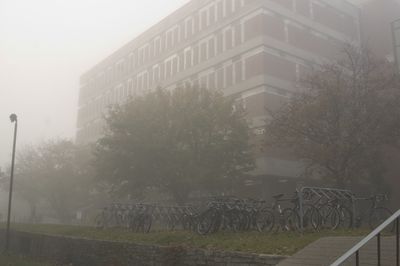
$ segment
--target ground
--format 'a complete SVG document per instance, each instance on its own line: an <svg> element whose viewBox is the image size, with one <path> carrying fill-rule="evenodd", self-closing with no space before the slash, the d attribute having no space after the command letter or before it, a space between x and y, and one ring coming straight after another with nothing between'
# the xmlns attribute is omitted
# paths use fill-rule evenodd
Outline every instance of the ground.
<svg viewBox="0 0 400 266"><path fill-rule="evenodd" d="M272 233L246 232L237 233L227 232L222 232L205 236L201 236L191 232L181 231L168 232L164 231L154 232L147 234L127 232L126 230L118 229L99 230L92 227L57 225L36 225L14 224L11 229L22 231L47 234L69 236L105 240L131 242L145 244L153 244L165 246L179 246L183 245L189 247L211 249L269 254L284 255L292 255L309 244L323 237L330 236L358 236L367 234L369 230L346 230L313 232L307 232L303 234L291 232L287 233Z"/></svg>
<svg viewBox="0 0 400 266"><path fill-rule="evenodd" d="M0 254L0 265L5 266L53 266L53 265L42 262L35 261L31 259L24 257L13 255L8 255Z"/></svg>

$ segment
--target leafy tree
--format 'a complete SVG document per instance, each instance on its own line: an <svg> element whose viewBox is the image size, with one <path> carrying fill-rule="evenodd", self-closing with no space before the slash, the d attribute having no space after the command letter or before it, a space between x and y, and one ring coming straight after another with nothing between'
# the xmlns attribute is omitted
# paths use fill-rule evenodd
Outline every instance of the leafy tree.
<svg viewBox="0 0 400 266"><path fill-rule="evenodd" d="M219 191L254 167L248 140L248 128L243 109L239 106L233 108L234 100L225 97L219 92L196 88L178 88L172 91L159 89L144 96L136 98L124 105L114 107L106 118L107 126L107 133L97 144L95 151L95 166L99 177L113 185L114 192L124 195L139 195L147 188L155 188L169 193L178 202L185 202L192 191L214 192Z"/></svg>
<svg viewBox="0 0 400 266"><path fill-rule="evenodd" d="M39 204L43 202L49 206L59 220L63 222L69 222L77 208L84 206L87 202L91 182L90 163L90 152L81 147L75 146L71 141L65 140L58 140L45 142L39 145L25 147L17 156L15 186L17 194L27 201L31 208L31 221L37 218L37 208Z"/></svg>
<svg viewBox="0 0 400 266"><path fill-rule="evenodd" d="M293 154L304 161L306 166L304 174L321 176L333 181L340 187L344 187L362 183L373 182L377 183L381 182L385 167L382 161L382 150L387 145L395 145L399 137L400 129L399 80L392 65L386 62L377 60L365 49L359 49L349 46L344 49L345 59L335 63L324 65L312 71L301 83L302 89L277 111L271 114L272 117L266 128L268 145L289 149Z"/></svg>

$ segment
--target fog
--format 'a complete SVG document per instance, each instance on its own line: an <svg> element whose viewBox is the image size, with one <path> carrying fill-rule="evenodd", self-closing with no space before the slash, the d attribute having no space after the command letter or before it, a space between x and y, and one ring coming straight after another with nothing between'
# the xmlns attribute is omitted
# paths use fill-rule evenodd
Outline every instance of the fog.
<svg viewBox="0 0 400 266"><path fill-rule="evenodd" d="M115 265L195 265L200 262L209 265L225 263L253 265L296 265L305 259L315 265L341 265L342 261L360 260L362 265L375 263L375 248L370 251L369 244L378 245L377 261L399 258L400 245L398 240L395 254L393 238L400 239L400 196L398 192L400 167L400 0L27 0L0 0L0 251L0 266L14 256L57 265L103 265L111 262ZM17 113L19 129L15 172L10 167L15 117ZM362 237L366 238L348 251ZM355 256L345 257L356 249Z"/></svg>
<svg viewBox="0 0 400 266"><path fill-rule="evenodd" d="M49 138L74 138L80 75L117 49L188 1L189 0L154 0L150 1L128 0L39 0L35 1L25 0L0 0L0 167L9 164L10 159L13 127L8 118L12 112L19 115L19 126L18 147L28 144L33 144Z"/></svg>

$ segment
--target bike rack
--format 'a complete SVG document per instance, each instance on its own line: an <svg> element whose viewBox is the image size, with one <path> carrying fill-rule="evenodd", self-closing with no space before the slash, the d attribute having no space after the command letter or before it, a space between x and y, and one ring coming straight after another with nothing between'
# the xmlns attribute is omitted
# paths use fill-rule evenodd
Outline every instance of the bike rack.
<svg viewBox="0 0 400 266"><path fill-rule="evenodd" d="M312 187L303 187L295 191L297 192L299 203L300 228L303 232L304 226L303 222L304 210L303 205L305 201L310 200L314 197L319 200L324 199L331 200L335 200L333 199L344 201L342 200L348 201L352 209L353 221L355 221L355 197L353 192L349 190L332 188Z"/></svg>

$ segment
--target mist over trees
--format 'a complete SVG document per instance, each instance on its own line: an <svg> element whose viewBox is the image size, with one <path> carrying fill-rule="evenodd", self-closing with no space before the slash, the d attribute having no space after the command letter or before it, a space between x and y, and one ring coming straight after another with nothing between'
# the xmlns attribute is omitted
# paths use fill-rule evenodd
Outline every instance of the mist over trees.
<svg viewBox="0 0 400 266"><path fill-rule="evenodd" d="M368 50L347 46L344 50L344 60L321 66L311 72L301 83L302 91L296 94L275 113L271 113L272 117L266 128L268 145L288 149L299 159L303 161L306 166L304 174L308 176L317 176L334 183L339 187L353 187L361 183L382 185L385 168L383 161L385 147L398 145L400 130L400 87L399 79L392 64L376 59Z"/></svg>
<svg viewBox="0 0 400 266"><path fill-rule="evenodd" d="M220 92L197 88L178 88L171 91L159 89L143 96L136 98L122 106L115 106L110 112L106 119L107 123L107 131L104 137L99 140L94 152L97 175L102 181L106 181L112 186L113 192L123 196L129 195L138 198L143 197L146 190L151 189L167 193L180 203L185 202L192 192L205 193L220 193L232 188L237 180L254 167L253 159L248 139L249 131L244 112L240 105L235 105L233 99L224 97Z"/></svg>
<svg viewBox="0 0 400 266"><path fill-rule="evenodd" d="M383 58L393 54L393 38L390 26L391 22L400 18L400 1L396 0L371 0L362 5L360 16L362 38L365 44L367 44L371 51L378 56Z"/></svg>
<svg viewBox="0 0 400 266"><path fill-rule="evenodd" d="M29 220L33 222L39 221L44 208L48 208L50 215L60 221L69 223L76 214L76 210L87 205L93 183L91 179L93 176L90 164L90 150L84 147L79 147L67 140L55 140L45 142L35 146L28 146L22 149L18 154L15 175L15 187L16 195L26 201L30 208L30 215ZM41 206L41 215L37 211L39 206Z"/></svg>

